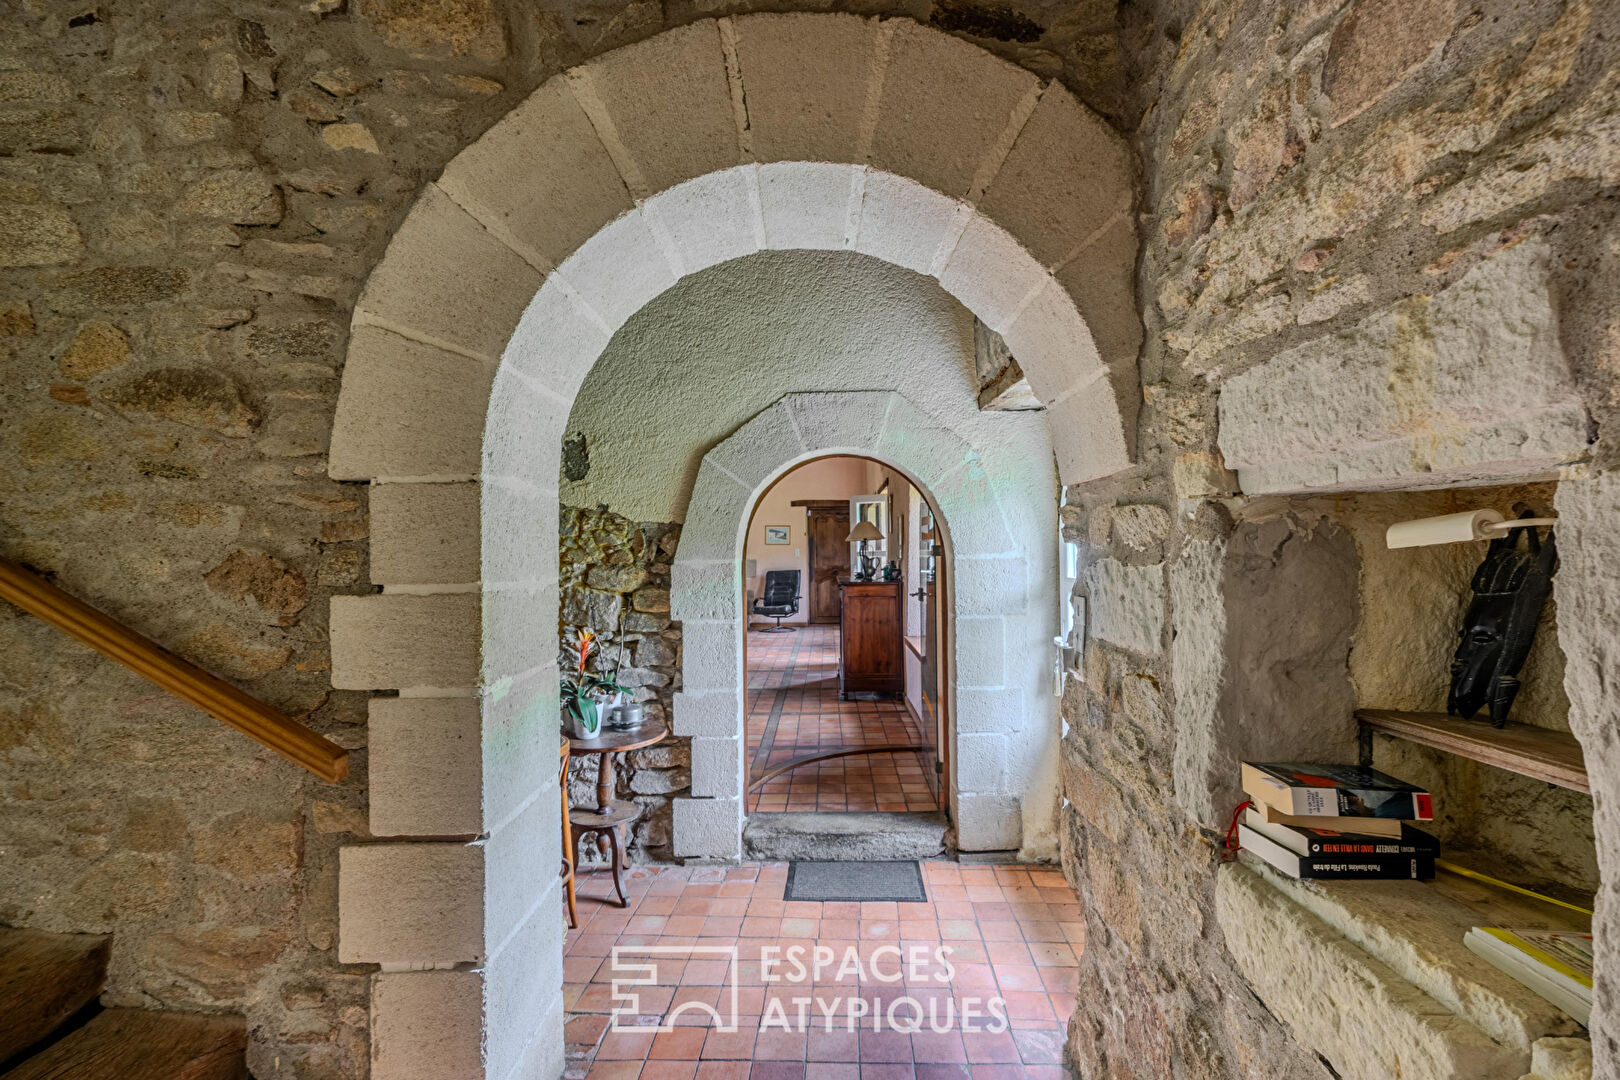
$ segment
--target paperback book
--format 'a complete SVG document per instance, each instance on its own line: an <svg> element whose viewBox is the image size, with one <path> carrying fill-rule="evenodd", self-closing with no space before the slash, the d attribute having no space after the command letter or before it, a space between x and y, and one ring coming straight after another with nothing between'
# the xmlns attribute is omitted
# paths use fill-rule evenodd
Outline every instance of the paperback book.
<svg viewBox="0 0 1620 1080"><path fill-rule="evenodd" d="M1266 823L1275 825L1314 828L1328 824L1323 818L1300 816L1285 813L1263 802L1255 801L1254 810ZM1396 819L1374 818L1363 817L1356 820L1352 828L1361 835L1377 836L1383 838L1396 838L1401 837L1404 823Z"/></svg>
<svg viewBox="0 0 1620 1080"><path fill-rule="evenodd" d="M1312 856L1299 854L1245 824L1239 824L1239 846L1286 874L1294 878L1329 880L1392 880L1397 879L1428 880L1434 877L1434 855L1411 853L1351 854Z"/></svg>
<svg viewBox="0 0 1620 1080"><path fill-rule="evenodd" d="M1250 808L1244 815L1244 821L1251 829L1298 855L1310 857L1380 855L1419 855L1438 856L1440 847L1438 839L1430 834L1402 822L1397 837L1360 833L1359 822L1338 830L1312 825L1289 825L1268 821L1263 813ZM1320 818L1305 820L1320 822Z"/></svg>
<svg viewBox="0 0 1620 1080"><path fill-rule="evenodd" d="M1364 766L1312 763L1242 763L1242 787L1253 798L1294 817L1347 817L1402 820L1432 820L1432 796L1420 788Z"/></svg>
<svg viewBox="0 0 1620 1080"><path fill-rule="evenodd" d="M1474 927L1465 935L1464 943L1470 950L1552 1003L1584 1025L1589 1025L1593 996L1593 939L1591 934L1566 931Z"/></svg>

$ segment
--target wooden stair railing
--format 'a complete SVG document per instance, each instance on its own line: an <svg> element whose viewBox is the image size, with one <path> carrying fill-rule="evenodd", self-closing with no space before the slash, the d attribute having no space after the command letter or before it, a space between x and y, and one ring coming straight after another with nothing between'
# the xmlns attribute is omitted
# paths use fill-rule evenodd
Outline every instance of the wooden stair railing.
<svg viewBox="0 0 1620 1080"><path fill-rule="evenodd" d="M18 563L0 557L0 596L214 717L330 783L339 781L348 775L347 750L220 679L179 658L156 643L75 598Z"/></svg>

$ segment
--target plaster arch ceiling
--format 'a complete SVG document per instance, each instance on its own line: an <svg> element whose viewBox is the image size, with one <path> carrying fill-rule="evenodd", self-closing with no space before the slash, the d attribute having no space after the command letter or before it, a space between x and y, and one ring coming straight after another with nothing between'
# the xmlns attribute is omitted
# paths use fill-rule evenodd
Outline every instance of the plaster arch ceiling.
<svg viewBox="0 0 1620 1080"><path fill-rule="evenodd" d="M987 460L1000 488L1047 501L1056 495L1045 415L1039 412L985 412L978 409L971 315L933 279L851 251L760 252L689 276L642 308L616 334L579 389L566 429L569 439L582 438L589 469L581 480L560 479L560 499L569 506L606 508L637 521L683 521L701 458L715 445L787 393L898 390L961 439L964 447Z"/></svg>

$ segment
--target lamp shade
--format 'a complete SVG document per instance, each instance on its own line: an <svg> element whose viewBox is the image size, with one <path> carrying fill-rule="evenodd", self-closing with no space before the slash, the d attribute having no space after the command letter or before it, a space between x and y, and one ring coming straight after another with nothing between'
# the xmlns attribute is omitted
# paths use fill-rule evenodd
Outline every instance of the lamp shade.
<svg viewBox="0 0 1620 1080"><path fill-rule="evenodd" d="M856 524L846 538L846 542L862 542L884 539L883 534L876 526L869 521L862 521Z"/></svg>

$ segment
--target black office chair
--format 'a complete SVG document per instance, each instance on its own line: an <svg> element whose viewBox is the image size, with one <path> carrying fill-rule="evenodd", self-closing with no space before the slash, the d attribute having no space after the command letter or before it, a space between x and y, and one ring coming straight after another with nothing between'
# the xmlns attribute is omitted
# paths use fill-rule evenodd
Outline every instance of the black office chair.
<svg viewBox="0 0 1620 1080"><path fill-rule="evenodd" d="M781 620L799 612L799 594L800 570L778 570L766 572L764 596L753 600L752 614L776 618L776 626L763 628L759 632L793 632L798 628L782 625Z"/></svg>

